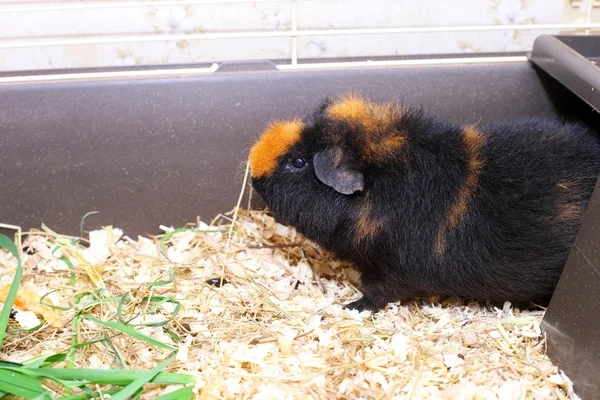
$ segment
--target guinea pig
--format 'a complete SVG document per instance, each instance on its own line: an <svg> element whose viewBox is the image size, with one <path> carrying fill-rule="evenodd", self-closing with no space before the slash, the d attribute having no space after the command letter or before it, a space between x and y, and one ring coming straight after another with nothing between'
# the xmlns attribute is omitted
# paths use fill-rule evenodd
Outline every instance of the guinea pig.
<svg viewBox="0 0 600 400"><path fill-rule="evenodd" d="M447 121L418 109L393 102L379 104L352 94L325 100L313 114L300 118L272 123L251 149L248 160L253 188L282 222L294 226L301 234L349 263L360 272L363 297L345 306L351 309L376 311L395 301L428 295L455 296L483 301L547 304L553 293L600 172L600 143L584 125L544 119L525 119L463 125Z"/></svg>

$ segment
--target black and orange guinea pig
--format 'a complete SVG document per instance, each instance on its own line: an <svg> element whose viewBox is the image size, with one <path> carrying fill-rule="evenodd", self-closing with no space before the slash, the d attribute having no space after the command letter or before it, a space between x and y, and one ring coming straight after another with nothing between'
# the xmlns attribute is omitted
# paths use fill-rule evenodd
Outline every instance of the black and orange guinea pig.
<svg viewBox="0 0 600 400"><path fill-rule="evenodd" d="M249 157L253 187L282 222L293 226L304 236L352 264L361 274L363 298L345 306L352 309L376 311L394 301L427 295L455 296L484 301L547 304L555 288L600 172L600 143L584 125L539 119L530 119L461 125L444 120L420 110L395 103L379 104L354 95L327 100L309 117L272 123L251 150Z"/></svg>

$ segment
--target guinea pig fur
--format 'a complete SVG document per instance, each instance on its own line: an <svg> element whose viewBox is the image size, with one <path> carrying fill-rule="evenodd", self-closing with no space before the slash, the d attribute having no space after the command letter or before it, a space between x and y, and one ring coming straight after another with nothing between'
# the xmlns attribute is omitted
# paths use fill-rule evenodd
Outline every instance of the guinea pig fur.
<svg viewBox="0 0 600 400"><path fill-rule="evenodd" d="M547 304L555 288L600 171L600 144L584 125L541 119L527 119L462 126L396 103L378 104L354 95L326 100L310 117L272 123L251 150L249 160L253 187L282 222L294 226L301 234L350 263L361 273L363 297L346 306L353 309L377 311L390 302L423 295L457 296L479 300Z"/></svg>

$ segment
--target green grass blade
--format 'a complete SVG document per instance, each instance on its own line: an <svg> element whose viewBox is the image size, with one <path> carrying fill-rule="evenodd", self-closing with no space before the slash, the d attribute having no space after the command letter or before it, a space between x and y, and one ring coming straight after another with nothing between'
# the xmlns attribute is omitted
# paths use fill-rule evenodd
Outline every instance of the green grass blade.
<svg viewBox="0 0 600 400"><path fill-rule="evenodd" d="M182 343L183 342L179 336L174 332L171 330L167 328L163 328L165 333L167 333L174 341L178 343Z"/></svg>
<svg viewBox="0 0 600 400"><path fill-rule="evenodd" d="M131 400L138 400L141 396L141 395L143 392L143 388L140 388L135 394L132 398Z"/></svg>
<svg viewBox="0 0 600 400"><path fill-rule="evenodd" d="M37 368L65 360L68 353L72 350L77 349L88 346L98 343L104 342L104 338L73 345L62 352L49 355L39 356L34 357L27 360L22 363L23 364L4 365L0 361L0 367L4 367L8 366L13 367L18 367L23 366L29 368Z"/></svg>
<svg viewBox="0 0 600 400"><path fill-rule="evenodd" d="M99 211L90 211L83 216L80 222L80 237L83 237L83 229L85 220L88 216L99 213Z"/></svg>
<svg viewBox="0 0 600 400"><path fill-rule="evenodd" d="M93 393L68 396L59 398L58 400L86 400L94 398L100 398L100 392L91 392ZM112 395L120 391L122 389L110 389L108 390L102 391L103 396L105 394Z"/></svg>
<svg viewBox="0 0 600 400"><path fill-rule="evenodd" d="M120 370L121 369L125 369L125 363L123 360L124 358L120 352L114 345L109 335L105 332L103 336L104 336L104 340L105 346L109 348L113 353L115 358L114 362L119 365Z"/></svg>
<svg viewBox="0 0 600 400"><path fill-rule="evenodd" d="M43 295L40 299L40 304L51 308L56 309L63 311L68 311L72 309L72 307L63 307L52 305L54 304L44 302L45 298L49 296L51 294L58 291L58 289L54 290L53 290Z"/></svg>
<svg viewBox="0 0 600 400"><path fill-rule="evenodd" d="M24 367L19 368L6 368L0 369L0 373L5 374L16 373L20 376L30 379L38 379L46 375L39 373L40 369L32 369ZM88 383L87 381L74 380L54 378L48 378L54 380L67 388L74 388L79 387Z"/></svg>
<svg viewBox="0 0 600 400"><path fill-rule="evenodd" d="M49 392L45 392L41 394L33 399L31 400L55 400L55 397Z"/></svg>
<svg viewBox="0 0 600 400"><path fill-rule="evenodd" d="M145 304L150 303L155 303L150 310L142 312L135 312L134 314L142 316L148 315L157 312L161 305L165 303L171 303L175 305L170 317L167 319L150 323L128 324L123 317L123 309L126 303L130 301L126 294L120 300L117 307L117 318L122 324L133 327L134 326L145 326L156 327L165 325L174 319L179 312L181 307L180 302L172 298L161 296L144 297L139 302Z"/></svg>
<svg viewBox="0 0 600 400"><path fill-rule="evenodd" d="M79 333L79 325L81 318L81 314L76 314L72 320L73 332L71 335L71 346L68 351L67 364L67 368L73 368L75 364L76 347L78 343ZM69 394L71 393L66 393Z"/></svg>
<svg viewBox="0 0 600 400"><path fill-rule="evenodd" d="M142 389L144 385L156 377L156 375L162 371L175 357L177 353L173 353L171 356L162 362L150 371L146 371L140 376L128 385L115 395L110 398L113 400L127 400L129 396L134 395Z"/></svg>
<svg viewBox="0 0 600 400"><path fill-rule="evenodd" d="M163 236L159 242L159 246L165 255L167 254L167 250L165 242L175 234L182 232L186 232L190 231L198 233L211 233L224 232L228 232L228 229L208 229L202 230L191 228L177 228L167 233Z"/></svg>
<svg viewBox="0 0 600 400"><path fill-rule="evenodd" d="M119 301L123 296L103 297L99 297L102 296L103 289L101 289L96 292L87 292L81 293L75 296L74 299L75 304L77 304L82 312L84 312L97 305L103 303L115 301Z"/></svg>
<svg viewBox="0 0 600 400"><path fill-rule="evenodd" d="M29 388L33 390L42 391L44 390L41 385L40 381L34 377L28 376L25 374L20 373L16 371L6 371L0 376L0 380L20 386Z"/></svg>
<svg viewBox="0 0 600 400"><path fill-rule="evenodd" d="M67 257L63 256L59 258L59 259L65 263L71 272L70 273L69 277L71 286L75 287L76 283L76 277L74 272L74 267L72 263Z"/></svg>
<svg viewBox="0 0 600 400"><path fill-rule="evenodd" d="M0 368L18 368L23 366L23 364L9 361L0 360Z"/></svg>
<svg viewBox="0 0 600 400"><path fill-rule="evenodd" d="M59 259L65 263L71 272L70 273L70 280L71 286L75 286L75 275L73 271L74 267L72 263L67 257L63 256L59 258ZM62 245L57 245L50 251L53 256L55 252L63 247ZM77 242L76 240L74 244Z"/></svg>
<svg viewBox="0 0 600 400"><path fill-rule="evenodd" d="M23 368L17 371L33 377L42 377L57 381L63 380L80 381L84 381L93 384L111 384L117 386L126 386L148 371L128 370L112 370L90 369L43 368L33 369ZM153 378L150 382L171 385L177 384L180 385L185 385L195 382L194 376L168 372L161 372ZM5 370L12 370L16 368L5 368Z"/></svg>
<svg viewBox="0 0 600 400"><path fill-rule="evenodd" d="M18 334L22 334L24 333L28 335L42 328L44 324L44 322L43 318L39 317L37 317L40 322L39 325L29 329L7 329L6 332L11 333Z"/></svg>
<svg viewBox="0 0 600 400"><path fill-rule="evenodd" d="M45 392L47 392L41 385L41 380L13 371L3 371L0 375L0 391L6 392L18 396L24 397L28 399L33 399L39 396Z"/></svg>
<svg viewBox="0 0 600 400"><path fill-rule="evenodd" d="M74 269L74 267L72 263L67 257L63 256L59 258L59 259L65 263L70 270Z"/></svg>
<svg viewBox="0 0 600 400"><path fill-rule="evenodd" d="M151 283L147 283L143 285L146 287L163 286L165 285L172 284L176 277L177 270L175 269L173 269L173 271L171 275L171 279L170 280L156 281Z"/></svg>
<svg viewBox="0 0 600 400"><path fill-rule="evenodd" d="M0 391L6 390L8 394L14 395L20 398L33 399L39 396L40 394L39 392L31 391L27 389L18 387L11 385L9 385L0 380ZM7 385L10 387L3 387Z"/></svg>
<svg viewBox="0 0 600 400"><path fill-rule="evenodd" d="M0 234L0 248L8 250L17 260L17 267L5 302L0 315L0 348L2 345L12 308L22 276L22 264L17 248L12 240L3 234Z"/></svg>
<svg viewBox="0 0 600 400"><path fill-rule="evenodd" d="M66 354L62 353L58 353L50 355L35 357L24 362L24 367L29 368L38 368L45 364L51 364L62 361L66 358Z"/></svg>
<svg viewBox="0 0 600 400"><path fill-rule="evenodd" d="M184 232L189 231L194 229L192 228L178 228L171 231L169 232L164 235L159 242L159 246L165 256L168 252L165 243L170 237L179 232Z"/></svg>
<svg viewBox="0 0 600 400"><path fill-rule="evenodd" d="M190 400L194 398L193 388L191 387L185 387L180 389L158 397L154 400Z"/></svg>
<svg viewBox="0 0 600 400"><path fill-rule="evenodd" d="M128 326L122 324L109 321L102 321L90 316L85 316L86 319L93 321L101 325L114 329L148 343L153 345L162 349L174 351L174 348L139 332L135 329Z"/></svg>

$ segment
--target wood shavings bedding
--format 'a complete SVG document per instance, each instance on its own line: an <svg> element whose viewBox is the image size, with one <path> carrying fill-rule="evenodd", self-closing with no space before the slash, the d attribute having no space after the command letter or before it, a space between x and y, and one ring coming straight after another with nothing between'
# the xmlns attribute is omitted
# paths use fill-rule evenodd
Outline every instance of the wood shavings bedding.
<svg viewBox="0 0 600 400"><path fill-rule="evenodd" d="M393 304L375 315L345 310L342 305L359 298L357 273L298 235L293 229L277 224L267 212L241 210L228 247L229 216L221 215L208 225L200 221L183 229L164 228L163 236L130 238L111 226L89 233L89 244L82 241L76 243L47 229L25 236L23 292L43 294L53 291L51 304L72 308L68 311L53 310L57 317L33 333L13 333L1 350L0 358L17 361L70 348L73 328L69 322L77 309L100 320L117 320L117 315L146 335L180 350L167 370L195 375L197 399L471 399L576 398L570 381L545 356L545 344L539 326L544 311L518 310L507 304L501 309L455 299L430 298ZM79 341L90 341L109 334L114 350L99 343L85 347L76 353L75 367L150 369L165 359L169 352L102 326L90 320L82 320ZM9 285L17 263L11 255L0 249L0 286ZM173 389L151 384L141 398L153 398ZM126 298L119 311L118 302L91 303L94 296ZM157 306L149 301L153 296L164 300ZM19 329L18 321L12 320L11 329ZM50 320L53 314L40 314Z"/></svg>

